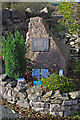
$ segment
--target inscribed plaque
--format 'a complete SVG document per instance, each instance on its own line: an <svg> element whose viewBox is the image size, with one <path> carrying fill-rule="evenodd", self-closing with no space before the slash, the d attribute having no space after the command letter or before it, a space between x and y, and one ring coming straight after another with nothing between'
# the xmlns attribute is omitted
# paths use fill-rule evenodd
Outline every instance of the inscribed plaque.
<svg viewBox="0 0 80 120"><path fill-rule="evenodd" d="M49 49L49 39L47 38L33 38L31 42L31 45L32 51L37 51L35 52L40 51L48 51Z"/></svg>

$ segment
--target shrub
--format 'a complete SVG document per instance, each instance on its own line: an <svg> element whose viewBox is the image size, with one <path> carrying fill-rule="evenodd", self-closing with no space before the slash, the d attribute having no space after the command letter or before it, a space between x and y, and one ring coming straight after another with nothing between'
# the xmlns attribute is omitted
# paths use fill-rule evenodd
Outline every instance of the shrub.
<svg viewBox="0 0 80 120"><path fill-rule="evenodd" d="M75 66L73 71L76 76L80 77L80 60L78 59L76 59L76 61Z"/></svg>
<svg viewBox="0 0 80 120"><path fill-rule="evenodd" d="M52 75L46 78L41 78L42 84L42 85L46 86L49 90L54 90L52 91L59 90L63 93L64 92L68 92L76 90L76 86L73 81L72 79L68 79L67 77L63 76L60 77L58 74L54 73L52 74L50 74Z"/></svg>
<svg viewBox="0 0 80 120"><path fill-rule="evenodd" d="M2 41L3 45L3 49L2 47L4 57L5 59L5 73L10 77L14 77L16 79L19 77L24 77L24 75L26 67L26 62L25 55L26 51L25 46L25 39L24 41L22 34L20 37L20 33L17 31L16 30L13 37L13 34L9 33L9 35L7 32L7 41L4 36L3 38L3 43Z"/></svg>

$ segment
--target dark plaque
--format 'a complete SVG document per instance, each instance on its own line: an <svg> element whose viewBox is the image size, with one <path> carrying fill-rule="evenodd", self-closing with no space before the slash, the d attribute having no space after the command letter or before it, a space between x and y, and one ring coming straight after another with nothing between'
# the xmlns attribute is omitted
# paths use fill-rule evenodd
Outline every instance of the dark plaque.
<svg viewBox="0 0 80 120"><path fill-rule="evenodd" d="M49 39L47 38L33 38L31 42L31 45L32 51L37 51L35 52L40 51L48 51L49 49Z"/></svg>

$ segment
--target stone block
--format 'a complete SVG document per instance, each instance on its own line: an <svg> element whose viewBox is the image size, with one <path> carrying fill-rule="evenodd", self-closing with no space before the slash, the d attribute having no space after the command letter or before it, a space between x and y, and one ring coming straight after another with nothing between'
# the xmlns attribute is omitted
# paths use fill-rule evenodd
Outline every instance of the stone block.
<svg viewBox="0 0 80 120"><path fill-rule="evenodd" d="M32 107L33 110L37 112L43 111L45 109L42 107L40 108Z"/></svg>
<svg viewBox="0 0 80 120"><path fill-rule="evenodd" d="M72 112L74 110L78 110L79 108L78 104L76 105L72 105L71 108Z"/></svg>
<svg viewBox="0 0 80 120"><path fill-rule="evenodd" d="M26 18L26 12L23 10L11 10L11 16L13 19L16 18Z"/></svg>
<svg viewBox="0 0 80 120"><path fill-rule="evenodd" d="M72 111L70 110L64 112L64 117L66 117L70 115Z"/></svg>
<svg viewBox="0 0 80 120"><path fill-rule="evenodd" d="M58 104L50 104L50 112L54 112L54 108L57 108L61 106Z"/></svg>
<svg viewBox="0 0 80 120"><path fill-rule="evenodd" d="M34 95L30 95L30 94L26 97L30 100L34 100L38 98L38 96Z"/></svg>
<svg viewBox="0 0 80 120"><path fill-rule="evenodd" d="M7 7L6 9L2 9L2 19L4 20L10 18L10 11Z"/></svg>
<svg viewBox="0 0 80 120"><path fill-rule="evenodd" d="M6 80L5 79L7 75L5 74L1 74L0 77L0 81Z"/></svg>
<svg viewBox="0 0 80 120"><path fill-rule="evenodd" d="M77 100L71 100L73 106L74 105L78 103Z"/></svg>
<svg viewBox="0 0 80 120"><path fill-rule="evenodd" d="M59 112L50 112L50 114L57 116L59 116L63 117L63 111Z"/></svg>
<svg viewBox="0 0 80 120"><path fill-rule="evenodd" d="M52 95L53 91L49 91L51 92L48 92L44 95L42 96L45 98L50 97Z"/></svg>
<svg viewBox="0 0 80 120"><path fill-rule="evenodd" d="M69 92L70 97L73 99L79 98L80 94L80 91L76 91L74 92Z"/></svg>
<svg viewBox="0 0 80 120"><path fill-rule="evenodd" d="M28 108L29 110L30 107L27 101L27 99L22 99L24 100L18 100L16 104L17 105L21 107Z"/></svg>
<svg viewBox="0 0 80 120"><path fill-rule="evenodd" d="M68 105L72 105L72 103L69 99L69 101L63 101L62 105L67 106Z"/></svg>
<svg viewBox="0 0 80 120"><path fill-rule="evenodd" d="M32 102L32 106L36 108L43 108L44 107L44 103L42 102Z"/></svg>

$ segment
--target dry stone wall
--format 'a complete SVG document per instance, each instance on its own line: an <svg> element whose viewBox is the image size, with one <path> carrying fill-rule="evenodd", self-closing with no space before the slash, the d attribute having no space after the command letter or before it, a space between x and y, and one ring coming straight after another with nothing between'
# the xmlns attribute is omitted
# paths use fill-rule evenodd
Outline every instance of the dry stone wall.
<svg viewBox="0 0 80 120"><path fill-rule="evenodd" d="M58 89L55 93L52 91L46 92L45 89L45 87L41 86L36 86L30 87L30 85L29 84L25 82L26 83L18 83L17 85L15 79L13 84L11 80L7 80L10 79L6 77L6 74L4 74L0 76L0 93L2 94L3 98L7 100L9 103L14 104L14 103L19 106L22 107L29 108L27 109L31 108L35 111L37 112L44 113L48 113L54 115L58 115L62 117L67 117L71 112L75 110L78 111L80 110L80 91L71 92L67 93L62 93L62 95ZM9 81L11 82L8 82Z"/></svg>

